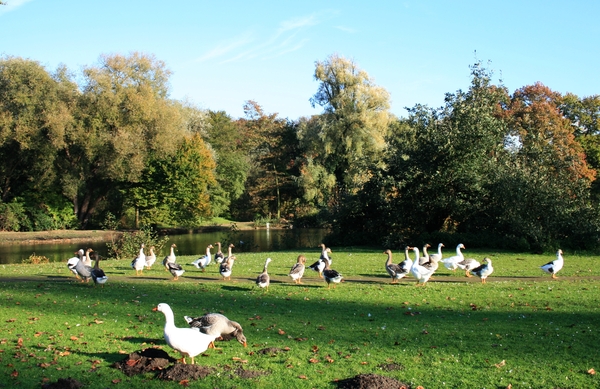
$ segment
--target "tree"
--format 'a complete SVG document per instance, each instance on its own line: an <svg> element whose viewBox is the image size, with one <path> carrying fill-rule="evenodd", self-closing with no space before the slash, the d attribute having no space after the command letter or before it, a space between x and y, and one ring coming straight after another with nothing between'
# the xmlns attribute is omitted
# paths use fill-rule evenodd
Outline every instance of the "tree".
<svg viewBox="0 0 600 389"><path fill-rule="evenodd" d="M275 215L278 220L284 211L284 203L289 205L298 194L291 172L293 168L293 163L298 151L298 145L294 127L284 119L278 118L278 114L266 114L258 103L248 100L244 106L245 117L237 122L244 133L246 142L249 148L249 155L251 163L251 168L246 187L247 195L247 209L256 214L267 216Z"/></svg>
<svg viewBox="0 0 600 389"><path fill-rule="evenodd" d="M314 134L300 134L302 140L312 158L335 176L339 194L349 191L353 194L369 178L364 169L374 161L378 160L385 145L385 137L391 117L389 110L389 94L384 88L377 86L365 71L359 69L353 61L336 55L332 55L322 62L316 61L314 77L320 83L317 92L310 100L313 107L317 105L323 107L324 111L318 121L318 126L311 128L318 131Z"/></svg>
<svg viewBox="0 0 600 389"><path fill-rule="evenodd" d="M61 181L63 194L72 200L74 210L82 227L86 226L101 201L110 195L111 191L117 191L139 180L152 154L171 156L181 145L185 131L177 105L168 99L168 80L170 73L162 62L151 56L133 52L128 56L114 55L101 57L98 66L84 68L84 81L76 112L76 124L65 133L65 145L61 150L60 168L62 177Z"/></svg>

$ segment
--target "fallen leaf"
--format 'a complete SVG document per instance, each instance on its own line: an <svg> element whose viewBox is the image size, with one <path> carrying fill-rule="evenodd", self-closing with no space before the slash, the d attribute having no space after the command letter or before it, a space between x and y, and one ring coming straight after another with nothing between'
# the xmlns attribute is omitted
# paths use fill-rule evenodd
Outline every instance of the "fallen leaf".
<svg viewBox="0 0 600 389"><path fill-rule="evenodd" d="M17 341L17 345L18 347L22 347L23 343L23 340L20 336Z"/></svg>
<svg viewBox="0 0 600 389"><path fill-rule="evenodd" d="M596 373L594 369L592 368L588 370L587 373L591 375L595 375Z"/></svg>
<svg viewBox="0 0 600 389"><path fill-rule="evenodd" d="M313 353L314 353L318 352L319 348L317 347L319 346L313 345L311 349Z"/></svg>
<svg viewBox="0 0 600 389"><path fill-rule="evenodd" d="M281 329L278 329L278 333L281 335L284 335L285 333L286 332Z"/></svg>
<svg viewBox="0 0 600 389"><path fill-rule="evenodd" d="M36 337L38 337L42 335L43 334L45 333L43 332L37 332L33 335Z"/></svg>
<svg viewBox="0 0 600 389"><path fill-rule="evenodd" d="M97 324L101 324L104 322L101 320L96 319L93 321Z"/></svg>
<svg viewBox="0 0 600 389"><path fill-rule="evenodd" d="M499 363L494 365L498 368L503 367L501 366L505 366L506 363L505 360L503 360Z"/></svg>
<svg viewBox="0 0 600 389"><path fill-rule="evenodd" d="M181 385L185 387L188 387L189 385L189 380L187 379L183 379L185 380L182 380L178 383Z"/></svg>
<svg viewBox="0 0 600 389"><path fill-rule="evenodd" d="M130 359L128 361L127 359L126 365L131 367L132 366L136 365L139 361L140 360L136 360Z"/></svg>
<svg viewBox="0 0 600 389"><path fill-rule="evenodd" d="M114 379L111 381L113 384L117 384L121 382L121 380L119 379Z"/></svg>
<svg viewBox="0 0 600 389"><path fill-rule="evenodd" d="M508 389L512 389L512 384L507 384L509 385L505 388Z"/></svg>
<svg viewBox="0 0 600 389"><path fill-rule="evenodd" d="M19 374L18 371L14 370L13 371L11 374L11 377L15 377L14 378L18 377Z"/></svg>
<svg viewBox="0 0 600 389"><path fill-rule="evenodd" d="M298 378L302 379L306 379L308 378L304 375L300 375L299 377L298 375Z"/></svg>
<svg viewBox="0 0 600 389"><path fill-rule="evenodd" d="M71 335L70 340L75 341L79 340L78 339L78 337L74 336L72 336Z"/></svg>
<svg viewBox="0 0 600 389"><path fill-rule="evenodd" d="M318 359L312 358L308 360L310 361L308 362L315 364L313 363L318 363L319 361Z"/></svg>
<svg viewBox="0 0 600 389"><path fill-rule="evenodd" d="M365 361L364 361L360 363L362 364L360 365L366 365L369 363Z"/></svg>

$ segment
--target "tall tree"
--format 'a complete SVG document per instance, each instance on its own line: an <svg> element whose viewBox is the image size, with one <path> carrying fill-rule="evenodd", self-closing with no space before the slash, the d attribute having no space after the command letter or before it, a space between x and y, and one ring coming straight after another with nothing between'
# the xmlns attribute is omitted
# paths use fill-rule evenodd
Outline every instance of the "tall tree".
<svg viewBox="0 0 600 389"><path fill-rule="evenodd" d="M391 117L389 110L389 93L383 88L376 85L371 77L357 66L353 61L337 55L331 55L324 61L316 61L314 77L319 83L318 90L310 100L313 106L321 106L324 110L319 120L316 134L301 134L303 141L314 160L335 176L339 194L347 192L354 193L369 179L364 170L374 161L378 160L385 145L385 137Z"/></svg>
<svg viewBox="0 0 600 389"><path fill-rule="evenodd" d="M180 145L186 130L182 123L178 107L168 99L168 80L170 73L163 62L150 55L134 53L127 56L118 55L102 56L97 66L84 68L84 81L76 115L77 125L65 134L66 146L61 150L62 188L64 195L71 199L80 224L85 227L99 204L111 191L120 189L139 180L152 154L173 155Z"/></svg>

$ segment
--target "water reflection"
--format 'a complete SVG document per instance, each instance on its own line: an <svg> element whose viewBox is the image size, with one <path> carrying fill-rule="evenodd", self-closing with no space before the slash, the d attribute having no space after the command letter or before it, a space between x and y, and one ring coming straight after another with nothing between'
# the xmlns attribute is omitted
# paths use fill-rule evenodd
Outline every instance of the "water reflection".
<svg viewBox="0 0 600 389"><path fill-rule="evenodd" d="M177 246L176 255L200 255L205 253L207 245L220 241L223 245L223 251L226 251L227 244L232 243L236 246L235 252L250 251L256 252L265 251L274 251L317 247L328 232L323 229L264 229L194 233L169 236L169 240L161 252L157 253L157 257L167 255L168 248L174 242ZM102 256L107 256L106 241L80 241L82 242L31 244L0 244L0 264L19 263L28 258L33 254L45 256L52 262L60 262L72 257L79 248L91 247Z"/></svg>

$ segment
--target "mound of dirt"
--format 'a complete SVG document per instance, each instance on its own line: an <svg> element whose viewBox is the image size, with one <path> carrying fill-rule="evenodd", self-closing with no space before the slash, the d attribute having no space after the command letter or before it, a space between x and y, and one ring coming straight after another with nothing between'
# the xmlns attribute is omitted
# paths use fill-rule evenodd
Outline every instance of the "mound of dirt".
<svg viewBox="0 0 600 389"><path fill-rule="evenodd" d="M119 362L115 362L112 366L122 371L126 376L132 376L164 369L169 366L170 362L175 362L176 360L168 355L165 351L152 348L148 348L141 351L129 354L126 358Z"/></svg>
<svg viewBox="0 0 600 389"><path fill-rule="evenodd" d="M197 365L185 364L178 363L167 369L160 372L157 377L162 380L167 380L179 382L186 380L204 378L208 375L213 372L213 369L206 367Z"/></svg>
<svg viewBox="0 0 600 389"><path fill-rule="evenodd" d="M361 374L354 377L338 381L337 384L339 389L411 389L409 385L392 378L374 374Z"/></svg>
<svg viewBox="0 0 600 389"><path fill-rule="evenodd" d="M52 383L47 383L42 386L43 389L78 389L83 387L83 384L76 380L69 377L69 378L65 379L63 378L59 378L56 382Z"/></svg>

